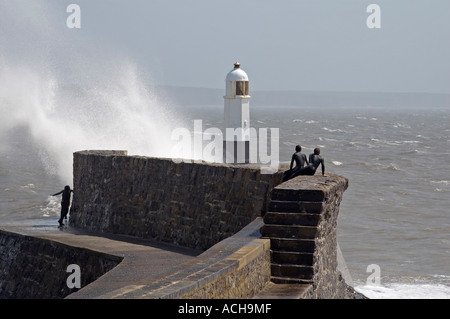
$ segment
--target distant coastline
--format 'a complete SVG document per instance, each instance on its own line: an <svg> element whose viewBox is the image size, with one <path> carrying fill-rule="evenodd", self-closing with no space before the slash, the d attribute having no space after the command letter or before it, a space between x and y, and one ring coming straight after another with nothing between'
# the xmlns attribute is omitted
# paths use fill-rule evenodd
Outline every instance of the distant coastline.
<svg viewBox="0 0 450 319"><path fill-rule="evenodd" d="M399 108L404 107L450 107L450 94L428 93L406 93L384 92L353 92L309 91L251 91L252 106L277 106L322 107L395 107ZM155 92L168 98L175 103L183 105L223 105L223 101L224 89L192 87L172 86L154 86Z"/></svg>

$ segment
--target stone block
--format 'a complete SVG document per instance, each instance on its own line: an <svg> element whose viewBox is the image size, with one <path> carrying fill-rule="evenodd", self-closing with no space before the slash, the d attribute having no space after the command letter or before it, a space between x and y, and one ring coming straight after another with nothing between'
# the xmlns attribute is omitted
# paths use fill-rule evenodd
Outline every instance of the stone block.
<svg viewBox="0 0 450 319"><path fill-rule="evenodd" d="M300 252L313 253L315 250L316 244L314 239L300 239L302 240L297 239L275 238L270 238L271 249L277 251L283 251Z"/></svg>
<svg viewBox="0 0 450 319"><path fill-rule="evenodd" d="M287 213L269 212L264 215L264 221L266 224L285 225L290 225L313 226L317 226L319 221L320 216L317 214L311 214L291 213Z"/></svg>
<svg viewBox="0 0 450 319"><path fill-rule="evenodd" d="M273 212L297 213L320 214L323 209L323 203L321 202L294 201L280 201L272 199L269 204L268 211Z"/></svg>
<svg viewBox="0 0 450 319"><path fill-rule="evenodd" d="M300 201L317 202L322 202L325 197L325 193L320 190L313 190L315 189L309 190L289 189L283 188L276 188L272 190L271 197L272 200L281 201L291 201L296 202Z"/></svg>
<svg viewBox="0 0 450 319"><path fill-rule="evenodd" d="M307 226L297 226L275 225L264 225L261 229L261 233L263 237L287 238L298 239L314 239L316 235L317 231L317 227Z"/></svg>
<svg viewBox="0 0 450 319"><path fill-rule="evenodd" d="M271 262L277 264L284 264L282 265L290 264L306 266L313 266L313 253L293 252L287 252L273 251L272 249L271 254Z"/></svg>
<svg viewBox="0 0 450 319"><path fill-rule="evenodd" d="M282 277L299 279L308 280L312 280L314 276L314 271L311 266L293 265L276 264L272 263L271 266L271 271L272 277Z"/></svg>

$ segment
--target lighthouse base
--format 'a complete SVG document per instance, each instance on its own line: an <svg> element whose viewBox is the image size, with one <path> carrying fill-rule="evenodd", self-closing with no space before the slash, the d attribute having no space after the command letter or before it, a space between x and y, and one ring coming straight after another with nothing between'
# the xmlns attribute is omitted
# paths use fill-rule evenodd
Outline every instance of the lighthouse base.
<svg viewBox="0 0 450 319"><path fill-rule="evenodd" d="M250 161L250 141L223 141L223 154L224 160L223 158L224 163L231 164L248 164Z"/></svg>

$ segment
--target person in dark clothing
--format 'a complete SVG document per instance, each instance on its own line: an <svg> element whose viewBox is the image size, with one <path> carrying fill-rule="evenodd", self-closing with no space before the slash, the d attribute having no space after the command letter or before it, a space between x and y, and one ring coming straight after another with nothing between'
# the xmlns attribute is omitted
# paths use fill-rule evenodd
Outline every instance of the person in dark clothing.
<svg viewBox="0 0 450 319"><path fill-rule="evenodd" d="M283 179L283 181L286 181L298 175L298 174L305 166L305 164L308 165L308 161L305 154L301 153L302 149L300 145L297 145L295 149L296 151L292 156L290 165L290 169L284 172ZM293 167L294 163L295 162L296 167Z"/></svg>
<svg viewBox="0 0 450 319"><path fill-rule="evenodd" d="M298 175L314 175L316 172L317 168L321 165L322 165L322 173L323 177L328 175L325 175L325 162L323 158L320 154L320 150L319 148L315 148L313 153L309 155L309 165L307 166L298 173Z"/></svg>
<svg viewBox="0 0 450 319"><path fill-rule="evenodd" d="M322 164L322 175L326 177L325 170L325 163L324 159L320 154L320 148L315 148L313 153L309 155L309 162L305 160L306 166L302 166L297 170L289 170L285 172L283 177L283 181L286 181L300 175L315 175L317 168ZM291 168L294 160L295 153L291 162Z"/></svg>
<svg viewBox="0 0 450 319"><path fill-rule="evenodd" d="M61 226L65 225L63 223L63 219L67 219L67 215L69 211L70 202L72 190L71 190L70 186L66 185L64 189L61 191L52 195L52 196L56 196L62 194L61 209L60 220L59 218L58 222Z"/></svg>

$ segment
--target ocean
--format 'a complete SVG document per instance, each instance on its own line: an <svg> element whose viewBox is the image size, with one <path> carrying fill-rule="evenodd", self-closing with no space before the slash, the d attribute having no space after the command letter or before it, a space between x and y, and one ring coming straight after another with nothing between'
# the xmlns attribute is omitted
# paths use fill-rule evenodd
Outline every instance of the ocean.
<svg viewBox="0 0 450 319"><path fill-rule="evenodd" d="M251 112L252 127L279 128L280 140L279 154L281 162L289 162L296 145L300 144L307 156L318 146L326 162L326 171L344 176L349 179L349 187L343 196L338 221L338 241L351 276L353 286L370 298L385 299L450 298L450 220L449 216L450 170L448 163L450 156L450 110L443 108L423 107L409 108L351 107L347 108L263 107L254 106ZM212 107L186 111L193 118L202 114L213 122L221 122L221 108Z"/></svg>
<svg viewBox="0 0 450 319"><path fill-rule="evenodd" d="M428 106L421 108L344 107L336 108L324 107L268 106L260 107L251 104L251 126L257 128L279 128L279 156L281 162L289 162L296 145L300 144L307 155L316 147L320 148L326 164L326 171L349 178L349 187L343 196L338 221L338 241L356 290L373 299L414 299L419 298L450 299L450 220L449 216L450 192L450 110ZM202 120L205 127L222 127L223 106L171 106L168 101L162 109L153 98L125 100L120 103L102 99L102 111L92 109L91 103L82 102L77 114L61 113L57 90L49 90L57 93L50 108L41 100L28 103L42 112L30 112L30 106L8 108L13 120L4 125L0 132L0 225L14 225L38 223L57 226L59 211L59 198L49 196L59 191L67 184L71 185L72 155L74 151L88 149L125 149L134 155L167 156L166 142L171 128L183 126L192 129L194 120ZM28 111L18 120L18 110Z"/></svg>

